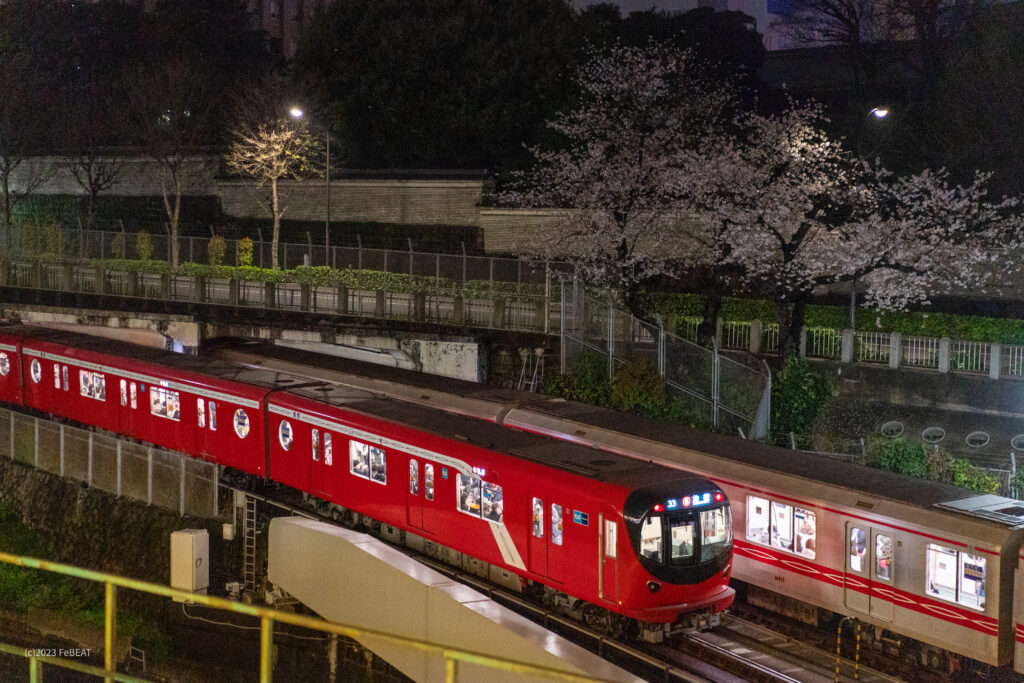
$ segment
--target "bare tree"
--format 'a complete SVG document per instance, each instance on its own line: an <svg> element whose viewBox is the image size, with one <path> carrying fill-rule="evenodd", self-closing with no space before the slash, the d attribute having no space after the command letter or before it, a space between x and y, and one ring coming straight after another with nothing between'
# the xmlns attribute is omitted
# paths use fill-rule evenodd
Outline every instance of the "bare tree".
<svg viewBox="0 0 1024 683"><path fill-rule="evenodd" d="M175 269L179 264L179 225L181 216L182 196L202 178L206 170L198 156L211 140L215 123L215 105L221 94L214 92L213 83L196 57L178 55L165 60L147 64L132 74L127 87L130 114L136 139L159 167L163 203L170 227L171 249L171 264Z"/></svg>
<svg viewBox="0 0 1024 683"><path fill-rule="evenodd" d="M86 227L93 228L97 199L100 193L111 188L119 182L123 167L123 158L110 153L106 131L120 127L112 125L112 118L119 118L117 109L105 105L105 91L96 84L89 82L69 92L68 107L63 127L66 148L62 156L63 164L86 194Z"/></svg>
<svg viewBox="0 0 1024 683"><path fill-rule="evenodd" d="M230 130L231 142L225 161L229 170L252 180L256 188L269 187L269 197L257 196L258 201L273 218L272 249L272 268L278 268L278 250L281 218L286 208L281 202L278 190L278 181L283 178L301 179L311 172L310 159L316 155L319 145L307 126L295 120L285 109L282 88L275 84L270 83L260 86L253 86L237 96L235 110L239 120Z"/></svg>

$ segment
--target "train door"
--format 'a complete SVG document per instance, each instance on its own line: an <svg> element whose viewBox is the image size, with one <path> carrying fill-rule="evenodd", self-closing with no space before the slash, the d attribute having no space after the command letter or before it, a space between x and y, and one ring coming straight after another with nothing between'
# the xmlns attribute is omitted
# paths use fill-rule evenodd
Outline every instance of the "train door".
<svg viewBox="0 0 1024 683"><path fill-rule="evenodd" d="M847 522L844 583L845 604L848 608L865 613L869 613L870 601L869 555L868 550L870 528L860 523Z"/></svg>
<svg viewBox="0 0 1024 683"><path fill-rule="evenodd" d="M599 557L600 561L600 593L602 598L612 602L618 602L617 540L618 533L615 513L599 515L600 543Z"/></svg>
<svg viewBox="0 0 1024 683"><path fill-rule="evenodd" d="M869 613L873 616L890 622L894 616L893 586L895 565L895 543L890 530L879 530L872 528L871 533L872 564L871 571L871 580L872 584L869 605Z"/></svg>
<svg viewBox="0 0 1024 683"><path fill-rule="evenodd" d="M528 543L529 565L529 570L538 574L546 576L548 572L547 536L545 522L545 500L541 497L531 496L531 531Z"/></svg>
<svg viewBox="0 0 1024 683"><path fill-rule="evenodd" d="M423 498L420 483L420 464L418 460L414 458L409 458L409 475L407 499L407 523L411 526L417 528L422 528L423 524Z"/></svg>
<svg viewBox="0 0 1024 683"><path fill-rule="evenodd" d="M312 428L311 433L311 448L309 464L310 482L310 490L315 493L323 493L324 489L324 467L321 434L320 430L316 428Z"/></svg>
<svg viewBox="0 0 1024 683"><path fill-rule="evenodd" d="M548 554L548 576L555 581L564 582L571 570L569 553L565 549L564 544L565 540L564 536L565 526L563 518L563 505L556 503L551 503L548 510L550 515Z"/></svg>
<svg viewBox="0 0 1024 683"><path fill-rule="evenodd" d="M892 598L892 584L894 576L895 544L890 531L876 529L861 523L851 522L847 524L845 563L845 605L851 609L886 620L893 620L894 604Z"/></svg>

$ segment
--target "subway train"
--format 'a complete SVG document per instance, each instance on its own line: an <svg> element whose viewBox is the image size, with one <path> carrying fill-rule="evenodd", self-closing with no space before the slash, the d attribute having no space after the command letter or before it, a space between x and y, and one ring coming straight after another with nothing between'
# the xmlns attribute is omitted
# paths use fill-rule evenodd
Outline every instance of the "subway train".
<svg viewBox="0 0 1024 683"><path fill-rule="evenodd" d="M333 509L415 547L460 554L460 561L607 632L658 641L677 632L714 625L735 597L729 581L732 564L732 522L728 498L711 480L669 467L605 452L357 388L209 358L198 358L55 330L0 325L0 402L57 416L167 448L294 489L327 503Z"/></svg>
<svg viewBox="0 0 1024 683"><path fill-rule="evenodd" d="M969 667L1000 675L1024 671L1024 502L963 489L728 436L707 433L569 401L388 368L259 343L222 345L211 354L251 368L270 368L299 377L310 376L351 388L360 388L619 455L699 474L716 483L731 501L734 542L734 574L749 601L814 624L835 624L841 617L853 617L863 625L864 644L916 665L947 672Z"/></svg>

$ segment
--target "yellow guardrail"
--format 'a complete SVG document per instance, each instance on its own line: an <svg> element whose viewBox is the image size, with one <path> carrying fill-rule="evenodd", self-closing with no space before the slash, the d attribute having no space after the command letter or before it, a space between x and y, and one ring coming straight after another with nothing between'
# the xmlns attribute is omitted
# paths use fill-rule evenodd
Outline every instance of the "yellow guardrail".
<svg viewBox="0 0 1024 683"><path fill-rule="evenodd" d="M457 682L459 663L470 664L509 673L544 677L553 680L578 682L602 680L549 668L496 657L367 629L333 623L320 619L243 603L219 597L197 594L157 584L50 561L0 552L0 562L13 565L46 571L105 584L104 667L100 668L60 657L39 655L35 650L0 643L0 653L29 658L29 680L33 683L41 682L43 664L86 673L121 683L147 683L144 679L117 672L113 654L116 631L116 596L118 588L133 590L251 616L260 620L260 662L259 679L261 683L270 683L272 676L271 661L274 623L278 622L355 639L373 638L442 657L446 663L446 680L451 683Z"/></svg>

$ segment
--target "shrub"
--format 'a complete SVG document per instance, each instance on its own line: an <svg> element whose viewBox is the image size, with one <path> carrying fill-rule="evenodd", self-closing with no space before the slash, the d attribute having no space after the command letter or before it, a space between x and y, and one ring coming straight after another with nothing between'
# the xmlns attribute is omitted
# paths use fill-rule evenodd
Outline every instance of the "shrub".
<svg viewBox="0 0 1024 683"><path fill-rule="evenodd" d="M57 258L63 258L63 243L60 225L55 223L51 223L46 226L45 232L46 248L46 253L52 255Z"/></svg>
<svg viewBox="0 0 1024 683"><path fill-rule="evenodd" d="M242 267L251 267L253 259L253 243L252 239L248 237L244 237L236 242L238 265Z"/></svg>
<svg viewBox="0 0 1024 683"><path fill-rule="evenodd" d="M884 469L921 478L929 478L929 464L924 445L911 443L901 439L897 439L883 447L879 460L879 465Z"/></svg>
<svg viewBox="0 0 1024 683"><path fill-rule="evenodd" d="M594 405L603 406L608 404L609 400L610 389L607 374L607 367L606 360L597 354L589 353L583 353L569 372L563 375L556 375L545 383L545 392L554 395Z"/></svg>
<svg viewBox="0 0 1024 683"><path fill-rule="evenodd" d="M126 235L122 232L116 234L111 241L111 250L113 259L122 260L126 258L125 250L126 250Z"/></svg>
<svg viewBox="0 0 1024 683"><path fill-rule="evenodd" d="M794 354L788 357L781 372L777 376L772 385L771 410L771 427L772 441L778 445L788 445L790 431L801 436L810 433L825 405L831 398L832 387L830 377L813 372L805 359Z"/></svg>
<svg viewBox="0 0 1024 683"><path fill-rule="evenodd" d="M154 250L151 236L145 231L139 231L136 235L136 247L138 259L144 261L152 260Z"/></svg>
<svg viewBox="0 0 1024 683"><path fill-rule="evenodd" d="M212 237L209 241L207 247L209 262L211 266L218 266L222 265L227 248L226 240L221 236L217 235Z"/></svg>
<svg viewBox="0 0 1024 683"><path fill-rule="evenodd" d="M940 450L936 450L928 457L928 467L930 476L934 480L982 493L994 494L1000 490L1000 481L973 465L966 459L952 456Z"/></svg>
<svg viewBox="0 0 1024 683"><path fill-rule="evenodd" d="M636 358L619 368L610 384L609 401L613 408L652 417L663 416L666 412L667 404L663 380L650 362L644 358Z"/></svg>

